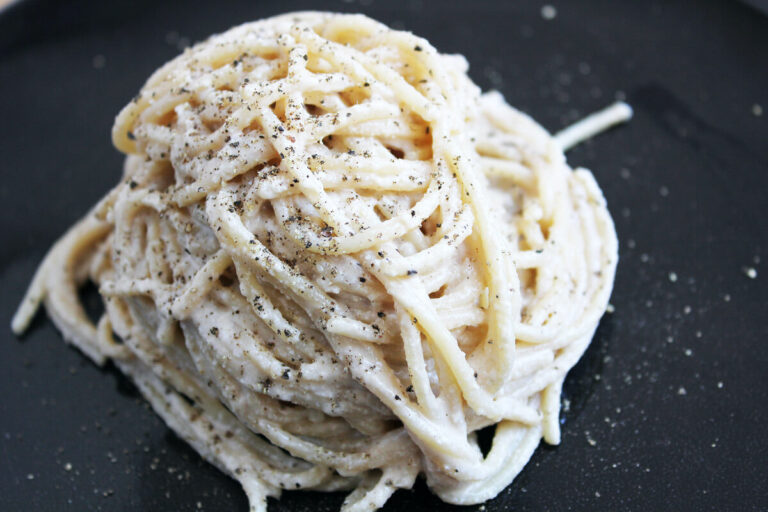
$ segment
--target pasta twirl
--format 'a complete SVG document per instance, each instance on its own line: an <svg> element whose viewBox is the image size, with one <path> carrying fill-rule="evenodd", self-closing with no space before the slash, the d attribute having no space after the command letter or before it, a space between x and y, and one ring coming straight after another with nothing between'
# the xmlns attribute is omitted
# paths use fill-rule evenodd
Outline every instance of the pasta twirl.
<svg viewBox="0 0 768 512"><path fill-rule="evenodd" d="M562 380L586 348L607 305L617 261L617 238L601 192L588 170L569 168L562 150L632 114L627 105L618 105L554 137L495 93L482 94L467 76L464 58L439 54L427 41L358 15L297 13L242 25L193 47L158 70L118 116L113 129L113 142L126 156L123 180L54 246L39 269L12 325L22 332L42 300L64 337L100 365L109 358L133 380L158 414L201 455L241 483L254 510L265 510L267 496L279 496L282 489L352 490L342 508L347 511L378 509L397 488L410 488L421 473L440 499L466 505L493 498L516 477L540 441L559 443L558 415ZM88 279L98 284L107 312L93 326L77 300L77 288ZM484 456L477 443L477 430L496 426L491 451Z"/></svg>

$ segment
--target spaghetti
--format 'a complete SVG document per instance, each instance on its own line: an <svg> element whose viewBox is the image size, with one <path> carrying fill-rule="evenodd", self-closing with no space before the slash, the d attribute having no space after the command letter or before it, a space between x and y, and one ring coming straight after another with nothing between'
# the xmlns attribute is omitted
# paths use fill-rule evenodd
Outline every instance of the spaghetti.
<svg viewBox="0 0 768 512"><path fill-rule="evenodd" d="M624 104L553 138L530 118L506 104L499 93L482 94L467 76L464 58L439 54L426 40L388 28L361 15L298 13L242 25L195 46L154 73L134 100L118 115L113 130L114 144L127 155L123 180L49 251L13 321L13 330L23 332L41 301L65 337L99 365L110 359L132 379L163 420L205 458L242 484L253 510L265 510L267 496L278 497L282 489L351 490L342 510L353 511L380 508L397 488L410 488L420 473L440 499L457 504L479 503L497 495L520 471L541 440L559 443L558 413L562 380L587 347L609 298L617 259L617 238L601 192L588 170L567 167L563 149L632 114ZM78 301L77 288L89 279L98 285L107 311L94 326ZM495 425L492 448L485 456L477 444L477 431Z"/></svg>

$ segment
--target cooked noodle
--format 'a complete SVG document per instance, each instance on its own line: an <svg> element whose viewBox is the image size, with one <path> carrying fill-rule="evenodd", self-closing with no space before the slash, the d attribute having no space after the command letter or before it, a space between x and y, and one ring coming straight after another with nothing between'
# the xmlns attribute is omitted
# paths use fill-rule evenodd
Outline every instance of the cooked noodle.
<svg viewBox="0 0 768 512"><path fill-rule="evenodd" d="M279 496L282 489L351 490L343 510L378 509L397 488L410 488L420 473L440 499L457 504L479 503L495 496L518 474L541 440L558 444L560 392L564 377L585 350L607 305L617 261L617 240L604 199L590 172L568 167L562 149L632 114L626 106L554 138L527 116L507 105L499 93L482 94L467 76L464 58L439 54L427 41L357 15L300 13L242 25L198 45L159 69L115 120L113 143L127 155L123 180L50 250L13 321L14 331L23 332L41 301L65 337L99 365L110 359L133 380L162 419L205 458L241 483L254 510L266 510L266 496ZM107 310L96 326L89 322L76 293L87 279L98 285ZM477 430L496 425L491 451L484 456L477 443Z"/></svg>

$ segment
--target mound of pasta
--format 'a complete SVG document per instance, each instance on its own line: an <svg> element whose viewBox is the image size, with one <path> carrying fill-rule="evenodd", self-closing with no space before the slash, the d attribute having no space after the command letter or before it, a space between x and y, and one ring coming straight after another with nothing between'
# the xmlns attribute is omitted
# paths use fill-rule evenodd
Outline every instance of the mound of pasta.
<svg viewBox="0 0 768 512"><path fill-rule="evenodd" d="M126 156L123 180L55 245L42 264L13 323L22 332L42 300L64 337L100 365L109 359L129 376L168 426L209 461L241 483L254 510L265 510L267 496L278 497L282 489L352 490L342 508L348 511L378 509L397 488L410 488L420 473L442 501L459 504L479 503L497 495L519 473L541 440L558 444L560 395L564 377L585 350L607 305L617 261L617 240L605 201L590 172L567 166L563 148L591 131L628 117L626 105L557 138L505 102L499 93L484 94L468 79L465 59L438 53L427 41L356 14L296 13L242 25L193 47L159 69L115 119L113 142ZM98 285L106 310L100 321L92 324L78 300L78 287L89 280ZM496 428L488 454L478 446L477 431Z"/></svg>

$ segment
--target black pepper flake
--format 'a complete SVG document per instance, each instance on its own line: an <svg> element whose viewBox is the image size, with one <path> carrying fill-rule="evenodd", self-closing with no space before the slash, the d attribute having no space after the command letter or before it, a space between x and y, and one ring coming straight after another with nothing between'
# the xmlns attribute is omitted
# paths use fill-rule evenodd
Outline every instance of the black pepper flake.
<svg viewBox="0 0 768 512"><path fill-rule="evenodd" d="M309 241L308 240L305 244L305 248L310 248L312 245L313 244Z"/></svg>
<svg viewBox="0 0 768 512"><path fill-rule="evenodd" d="M217 327L212 327L209 331L210 334L214 336L218 336L219 330Z"/></svg>
<svg viewBox="0 0 768 512"><path fill-rule="evenodd" d="M418 273L418 271L413 269L411 269L407 271L407 275L409 276L414 275Z"/></svg>
<svg viewBox="0 0 768 512"><path fill-rule="evenodd" d="M129 183L129 185L130 189L134 189L139 185L133 180L132 179Z"/></svg>
<svg viewBox="0 0 768 512"><path fill-rule="evenodd" d="M365 283L366 282L366 278L362 277L360 277L359 280L361 283Z"/></svg>
<svg viewBox="0 0 768 512"><path fill-rule="evenodd" d="M414 48L414 50L418 52L422 51L422 47L418 45L417 44Z"/></svg>
<svg viewBox="0 0 768 512"><path fill-rule="evenodd" d="M283 373L281 377L285 380L289 380L290 377L289 372L291 371L286 369Z"/></svg>
<svg viewBox="0 0 768 512"><path fill-rule="evenodd" d="M134 134L130 131L127 131L127 135L128 139L132 140L136 140L136 138Z"/></svg>
<svg viewBox="0 0 768 512"><path fill-rule="evenodd" d="M378 317L380 318L384 318L386 316L384 312L380 311L377 314Z"/></svg>
<svg viewBox="0 0 768 512"><path fill-rule="evenodd" d="M394 395L394 399L398 401L401 400L400 396L396 394Z"/></svg>
<svg viewBox="0 0 768 512"><path fill-rule="evenodd" d="M410 393L411 392L413 392L414 388L413 389L413 385L409 385L406 389L406 391Z"/></svg>

